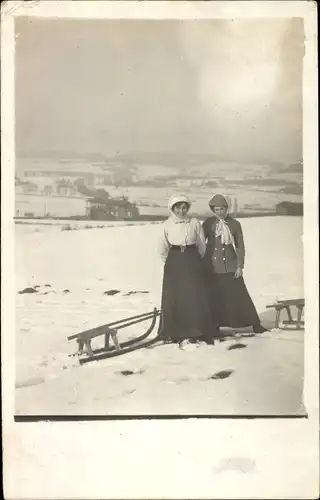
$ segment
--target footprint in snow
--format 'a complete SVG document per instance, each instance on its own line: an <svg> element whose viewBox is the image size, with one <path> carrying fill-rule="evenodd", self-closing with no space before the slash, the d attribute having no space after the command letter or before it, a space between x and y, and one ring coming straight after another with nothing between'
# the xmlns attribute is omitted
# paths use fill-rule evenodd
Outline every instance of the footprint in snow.
<svg viewBox="0 0 320 500"><path fill-rule="evenodd" d="M140 374L144 373L144 370L139 370L135 371L129 370L123 370L119 372L121 374L125 376L133 375L136 374Z"/></svg>
<svg viewBox="0 0 320 500"><path fill-rule="evenodd" d="M211 379L215 380L220 379L224 379L229 377L234 371L235 370L224 370L217 372L208 378Z"/></svg>
<svg viewBox="0 0 320 500"><path fill-rule="evenodd" d="M245 344L239 343L235 343L237 344L234 344L228 347L229 352L231 350L245 348L248 346Z"/></svg>
<svg viewBox="0 0 320 500"><path fill-rule="evenodd" d="M31 287L28 287L18 292L18 294L24 294L28 293L29 294L33 293L37 293L37 290L35 288Z"/></svg>

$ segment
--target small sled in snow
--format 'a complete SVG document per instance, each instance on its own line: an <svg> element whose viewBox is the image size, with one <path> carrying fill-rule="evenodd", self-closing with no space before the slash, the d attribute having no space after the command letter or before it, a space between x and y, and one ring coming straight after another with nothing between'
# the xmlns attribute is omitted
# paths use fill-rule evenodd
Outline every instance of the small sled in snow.
<svg viewBox="0 0 320 500"><path fill-rule="evenodd" d="M304 326L304 322L302 319L305 303L305 299L301 298L300 299L284 300L280 300L273 304L267 305L267 308L274 308L276 312L275 327L279 329L281 312L284 310L287 312L288 320L284 320L282 323L285 325L295 325L297 330ZM292 311L291 310L291 306L295 306L297 311L297 315L296 319L293 319Z"/></svg>
<svg viewBox="0 0 320 500"><path fill-rule="evenodd" d="M76 340L79 348L76 354L80 356L86 354L86 356L79 359L80 364L84 363L113 357L128 353L141 348L148 347L161 339L159 335L151 339L146 340L154 330L157 320L161 313L157 308L150 312L141 314L114 321L110 323L69 336L67 341ZM127 327L147 320L151 320L151 324L145 333L133 339L120 343L118 339L118 331ZM93 350L91 346L91 339L104 335L104 346L100 348ZM111 338L114 344L110 346L110 338ZM83 351L86 346L86 353Z"/></svg>

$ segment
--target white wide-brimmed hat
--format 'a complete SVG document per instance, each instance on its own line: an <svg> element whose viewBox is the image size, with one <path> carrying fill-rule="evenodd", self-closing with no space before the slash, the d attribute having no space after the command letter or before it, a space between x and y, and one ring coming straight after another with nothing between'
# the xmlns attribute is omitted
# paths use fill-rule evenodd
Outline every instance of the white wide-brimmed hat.
<svg viewBox="0 0 320 500"><path fill-rule="evenodd" d="M168 207L171 212L175 204L180 203L187 203L190 209L191 203L191 202L189 198L187 196L183 195L175 195L177 196L173 196L169 199L168 206Z"/></svg>

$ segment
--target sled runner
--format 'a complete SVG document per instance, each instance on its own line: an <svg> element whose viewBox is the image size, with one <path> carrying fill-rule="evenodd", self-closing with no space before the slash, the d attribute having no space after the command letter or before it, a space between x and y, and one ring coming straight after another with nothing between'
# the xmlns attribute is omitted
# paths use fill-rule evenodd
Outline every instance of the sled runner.
<svg viewBox="0 0 320 500"><path fill-rule="evenodd" d="M147 347L159 340L158 336L149 341L144 342L154 329L158 316L160 316L160 312L156 307L154 310L148 313L145 313L114 321L110 323L72 335L67 338L69 341L76 340L79 347L76 355L83 355L85 346L87 356L79 360L80 364L95 360L99 360L122 355L140 348ZM145 333L133 339L120 343L117 335L119 330L147 320L151 318L151 324ZM93 350L91 346L91 339L104 335L104 346L100 348ZM110 336L114 345L110 347Z"/></svg>
<svg viewBox="0 0 320 500"><path fill-rule="evenodd" d="M305 300L301 298L302 299L282 300L278 301L273 304L267 305L267 308L274 308L276 312L275 328L279 328L281 312L284 310L286 311L288 316L288 320L284 320L283 323L285 325L295 325L297 330L304 326L304 322L302 319L305 304ZM296 319L293 319L291 308L291 306L296 306L297 311L297 315Z"/></svg>

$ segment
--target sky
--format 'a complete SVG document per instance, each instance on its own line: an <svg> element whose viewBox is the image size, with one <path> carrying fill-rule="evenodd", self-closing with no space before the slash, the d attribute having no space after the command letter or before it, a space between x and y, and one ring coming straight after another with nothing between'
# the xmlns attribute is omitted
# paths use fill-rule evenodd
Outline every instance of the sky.
<svg viewBox="0 0 320 500"><path fill-rule="evenodd" d="M31 18L16 18L15 92L16 96L16 156L48 156L65 151L83 154L100 153L106 156L152 152L212 153L231 161L275 162L292 163L302 159L302 65L304 49L303 21L299 19L183 21L101 20L59 20Z"/></svg>

